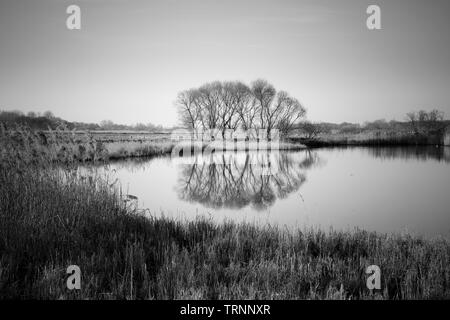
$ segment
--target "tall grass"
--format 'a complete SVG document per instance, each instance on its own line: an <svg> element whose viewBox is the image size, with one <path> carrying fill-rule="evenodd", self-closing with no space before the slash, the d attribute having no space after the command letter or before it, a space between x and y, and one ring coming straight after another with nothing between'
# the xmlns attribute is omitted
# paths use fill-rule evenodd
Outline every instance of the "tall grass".
<svg viewBox="0 0 450 320"><path fill-rule="evenodd" d="M450 297L450 246L447 240L424 240L410 236L384 235L358 230L346 232L311 230L289 230L274 226L259 226L228 222L216 224L208 220L185 221L144 216L143 212L127 207L118 190L105 179L94 175L82 176L76 173L76 163L68 162L62 167L54 162L54 154L29 132L20 132L21 141L15 133L3 131L1 136L0 181L0 299L16 298L59 299L327 299L425 299ZM382 291L371 293L365 286L365 268L373 263L379 265L382 271ZM73 264L80 266L82 273L82 290L70 292L66 287L66 268Z"/></svg>
<svg viewBox="0 0 450 320"><path fill-rule="evenodd" d="M174 143L168 140L163 141L154 141L146 142L142 141L120 142L113 142L104 144L107 151L109 159L117 159L133 157L142 157L155 156L167 154L170 154L174 146Z"/></svg>
<svg viewBox="0 0 450 320"><path fill-rule="evenodd" d="M410 132L398 131L381 131L371 131L355 133L338 133L320 134L317 138L310 139L299 137L292 137L290 140L294 143L302 143L310 147L335 146L411 146L444 145L444 137L438 134L430 135L416 135Z"/></svg>

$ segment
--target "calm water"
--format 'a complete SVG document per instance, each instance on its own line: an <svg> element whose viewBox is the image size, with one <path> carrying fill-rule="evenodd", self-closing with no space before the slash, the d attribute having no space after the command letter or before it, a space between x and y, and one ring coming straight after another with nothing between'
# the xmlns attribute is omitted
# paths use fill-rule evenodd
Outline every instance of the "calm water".
<svg viewBox="0 0 450 320"><path fill-rule="evenodd" d="M112 180L118 178L124 192L138 197L138 207L149 209L152 214L194 219L198 215L207 215L218 221L228 219L261 223L274 223L291 227L319 227L325 229L350 230L355 227L382 232L407 232L428 237L440 235L448 237L450 232L450 148L414 148L348 148L316 149L309 151L273 153L239 153L229 152L215 154L213 159L198 158L165 158L129 160L111 163L108 170Z"/></svg>

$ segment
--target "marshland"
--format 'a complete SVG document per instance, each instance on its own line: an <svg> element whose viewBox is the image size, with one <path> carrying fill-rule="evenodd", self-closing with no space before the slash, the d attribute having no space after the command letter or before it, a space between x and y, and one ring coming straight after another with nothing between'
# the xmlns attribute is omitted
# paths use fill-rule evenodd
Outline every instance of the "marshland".
<svg viewBox="0 0 450 320"><path fill-rule="evenodd" d="M365 125L313 123L306 121L306 108L285 91L278 91L267 81L259 79L249 85L239 82L214 82L178 93L176 104L181 127L170 130L150 126L120 127L108 122L95 125L68 122L48 114L43 117L4 112L0 114L0 298L75 299L446 299L450 297L450 223L448 190L450 186L450 153L446 141L448 124L438 110L409 113L405 122L376 121ZM82 290L68 291L66 267L77 264L82 272ZM381 272L381 289L369 290L366 286L366 267L377 264Z"/></svg>
<svg viewBox="0 0 450 320"><path fill-rule="evenodd" d="M50 131L44 134L24 128L6 129L1 127L0 191L0 298L69 299L448 299L450 278L450 244L447 235L448 222L447 201L449 156L447 147L313 149L309 150L283 151L273 157L265 152L262 158L251 152L216 153L213 164L196 159L181 161L161 154L166 153L167 143L152 142L153 156L110 161L105 143L91 135L74 135L63 130ZM382 289L371 292L366 287L365 268L374 263L382 269ZM66 287L66 267L75 264L81 267L82 273L82 290L69 291ZM389 194L385 188L393 183L409 185L408 190L396 189L396 194ZM272 174L264 175L258 170L270 157ZM432 196L420 194L432 182L439 186ZM368 201L372 196L378 204L372 207ZM412 233L402 227L415 227ZM223 164L226 155L231 161ZM327 178L331 172L340 172Z"/></svg>
<svg viewBox="0 0 450 320"><path fill-rule="evenodd" d="M369 300L450 299L450 107L449 100L450 76L450 1L442 0L379 1L379 5L353 0L279 0L102 1L0 0L0 299L86 300L237 299L365 299ZM380 288L370 289L368 268L377 265L381 273ZM80 270L80 288L74 285L69 270Z"/></svg>

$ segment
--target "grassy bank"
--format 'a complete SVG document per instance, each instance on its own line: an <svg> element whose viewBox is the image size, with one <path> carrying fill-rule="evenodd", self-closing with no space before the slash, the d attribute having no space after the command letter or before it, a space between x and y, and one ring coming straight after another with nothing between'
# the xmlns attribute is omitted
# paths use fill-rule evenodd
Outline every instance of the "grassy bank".
<svg viewBox="0 0 450 320"><path fill-rule="evenodd" d="M143 139L139 136L134 138L123 139L119 133L116 139L110 139L106 140L96 134L88 133L78 133L71 131L64 130L40 131L31 131L24 127L18 127L14 130L7 130L0 124L0 138L5 145L2 151L4 153L10 152L10 158L12 159L17 156L26 157L32 157L37 161L47 160L47 161L63 163L76 163L88 161L106 161L110 159L116 159L132 157L145 157L156 156L170 153L174 145L171 141L162 139L147 140Z"/></svg>
<svg viewBox="0 0 450 320"><path fill-rule="evenodd" d="M137 141L104 143L104 147L108 155L108 159L118 159L134 157L141 157L156 156L170 154L175 146L177 145L181 151L183 145L188 146L193 153L196 150L200 150L231 151L253 151L257 150L261 151L265 150L269 150L274 147L278 150L292 151L306 149L305 145L300 143L280 142L276 144L251 142L246 144L235 144L231 143L225 144L221 142L200 143L194 142L176 142L168 140L164 140L160 141L142 142Z"/></svg>
<svg viewBox="0 0 450 320"><path fill-rule="evenodd" d="M180 221L164 218L148 218L127 205L119 191L104 178L93 175L81 176L77 173L75 163L65 162L64 167L56 167L50 153L42 153L40 142L28 139L18 142L3 134L1 139L0 168L0 298L77 299L311 299L379 298L404 299L450 298L450 243L445 240L429 240L397 235L389 236L357 230L353 232L326 232L315 230L287 230L283 227L228 223L216 224L208 220ZM381 266L383 290L372 295L366 288L365 267L374 264ZM66 289L66 267L74 264L80 266L82 273L82 290L73 292Z"/></svg>
<svg viewBox="0 0 450 320"><path fill-rule="evenodd" d="M300 143L310 147L321 147L344 146L411 146L420 145L424 146L429 145L444 145L444 137L441 135L432 135L428 136L424 135L415 135L410 133L391 131L369 131L371 132L352 133L321 134L314 138L292 137L289 140L293 143Z"/></svg>
<svg viewBox="0 0 450 320"><path fill-rule="evenodd" d="M30 131L24 127L19 127L15 130L7 130L0 126L1 135L21 145L25 146L23 142L27 140L29 151L44 156L52 161L68 163L90 161L102 161L138 157L150 157L170 154L175 146L190 145L192 150L203 150L208 149L218 151L267 150L273 148L280 150L299 150L307 148L304 144L281 141L272 144L265 142L257 143L253 141L244 143L235 144L231 142L223 143L222 141L208 142L172 141L169 134L134 133L112 132L79 132L63 130L56 130L41 132Z"/></svg>

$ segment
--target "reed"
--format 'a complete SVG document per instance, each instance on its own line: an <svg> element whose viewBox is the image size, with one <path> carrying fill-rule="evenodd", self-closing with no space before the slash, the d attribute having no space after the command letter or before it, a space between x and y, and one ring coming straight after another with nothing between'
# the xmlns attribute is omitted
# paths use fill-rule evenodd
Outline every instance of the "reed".
<svg viewBox="0 0 450 320"><path fill-rule="evenodd" d="M291 137L289 140L293 143L301 143L311 147L336 146L411 146L444 145L444 138L440 135L414 135L413 133L398 131L368 131L370 132L349 133L321 134L315 138Z"/></svg>

